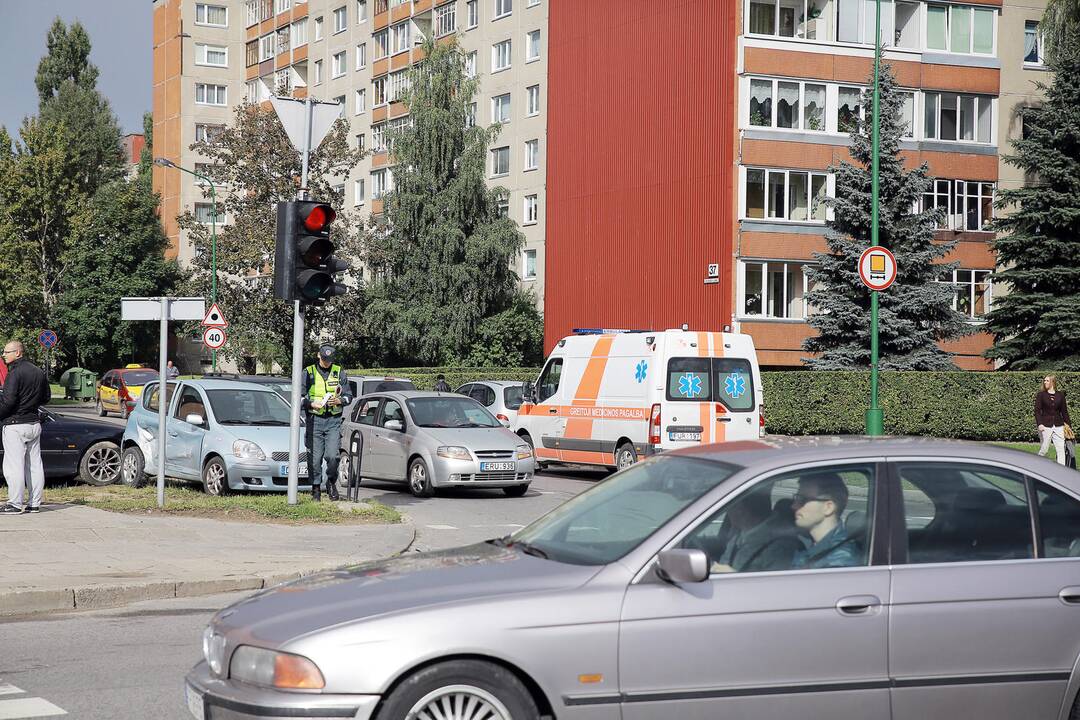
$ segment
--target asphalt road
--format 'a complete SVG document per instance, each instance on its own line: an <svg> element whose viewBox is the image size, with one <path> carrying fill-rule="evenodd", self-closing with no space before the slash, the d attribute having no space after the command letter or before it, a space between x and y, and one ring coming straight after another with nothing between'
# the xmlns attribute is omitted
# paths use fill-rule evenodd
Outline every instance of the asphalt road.
<svg viewBox="0 0 1080 720"><path fill-rule="evenodd" d="M201 657L201 632L215 611L247 594L239 593L200 598L154 601L112 610L0 620L0 720L61 716L91 720L113 720L117 718L154 718L158 720L184 720L189 718L183 699L183 676ZM606 477L606 472L561 470L538 475L526 497L508 499L500 490L445 493L420 501L409 494L403 485L364 483L361 494L399 508L417 526L418 537L412 551L456 546L509 533Z"/></svg>

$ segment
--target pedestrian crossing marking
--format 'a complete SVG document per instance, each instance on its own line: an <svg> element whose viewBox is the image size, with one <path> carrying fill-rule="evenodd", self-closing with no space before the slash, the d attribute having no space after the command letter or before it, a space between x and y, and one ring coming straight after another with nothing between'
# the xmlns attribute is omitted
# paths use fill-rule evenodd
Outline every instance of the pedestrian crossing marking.
<svg viewBox="0 0 1080 720"><path fill-rule="evenodd" d="M19 694L23 693L24 691L12 685L4 683L0 683L0 695L4 695Z"/></svg>
<svg viewBox="0 0 1080 720"><path fill-rule="evenodd" d="M31 718L50 717L64 715L68 712L40 697L23 697L25 698L4 699L0 700L0 720L22 720ZM0 697L26 693L22 689L7 683L0 682Z"/></svg>

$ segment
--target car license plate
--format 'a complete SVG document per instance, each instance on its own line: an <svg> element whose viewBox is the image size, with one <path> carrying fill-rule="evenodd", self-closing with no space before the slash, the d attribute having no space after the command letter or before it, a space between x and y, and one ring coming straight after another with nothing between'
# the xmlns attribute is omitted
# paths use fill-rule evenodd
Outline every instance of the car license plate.
<svg viewBox="0 0 1080 720"><path fill-rule="evenodd" d="M669 440L674 441L689 441L700 442L701 438L701 432L671 432L669 435Z"/></svg>
<svg viewBox="0 0 1080 720"><path fill-rule="evenodd" d="M480 465L481 472L509 471L513 471L517 468L515 462L481 462Z"/></svg>
<svg viewBox="0 0 1080 720"><path fill-rule="evenodd" d="M187 705L189 710L193 716L199 720L205 720L203 700L203 696L189 685L185 685L185 690Z"/></svg>
<svg viewBox="0 0 1080 720"><path fill-rule="evenodd" d="M298 477L306 477L308 474L307 462L302 462L298 464ZM280 463L280 470L279 475L287 478L289 469L289 462Z"/></svg>

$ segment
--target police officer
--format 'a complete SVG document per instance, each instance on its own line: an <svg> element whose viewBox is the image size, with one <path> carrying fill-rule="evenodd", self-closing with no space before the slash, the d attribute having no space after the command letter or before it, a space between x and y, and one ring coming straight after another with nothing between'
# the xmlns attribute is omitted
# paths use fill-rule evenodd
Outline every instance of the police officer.
<svg viewBox="0 0 1080 720"><path fill-rule="evenodd" d="M326 489L330 500L338 500L337 479L338 473L341 425L343 408L353 399L346 374L340 366L333 363L335 348L329 344L324 344L318 350L318 362L305 368L302 407L307 415L305 437L309 458L309 470L313 501L320 501L323 477L322 466L326 461Z"/></svg>

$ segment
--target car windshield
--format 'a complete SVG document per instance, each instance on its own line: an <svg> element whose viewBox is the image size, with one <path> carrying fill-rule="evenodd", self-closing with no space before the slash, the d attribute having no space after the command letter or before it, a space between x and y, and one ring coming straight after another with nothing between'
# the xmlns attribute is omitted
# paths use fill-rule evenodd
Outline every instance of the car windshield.
<svg viewBox="0 0 1080 720"><path fill-rule="evenodd" d="M522 386L510 386L503 389L504 404L507 408L513 410L519 410L523 401Z"/></svg>
<svg viewBox="0 0 1080 720"><path fill-rule="evenodd" d="M122 378L125 385L130 386L140 386L144 385L148 382L158 379L158 372L151 370L135 370L122 373Z"/></svg>
<svg viewBox="0 0 1080 720"><path fill-rule="evenodd" d="M499 421L473 399L462 397L432 397L408 399L406 403L416 425L420 427L437 428L484 428L501 427Z"/></svg>
<svg viewBox="0 0 1080 720"><path fill-rule="evenodd" d="M524 544L539 551L552 560L581 565L608 564L626 555L685 508L728 478L740 468L729 464L682 456L662 456L630 467L582 493L513 535L508 542Z"/></svg>
<svg viewBox="0 0 1080 720"><path fill-rule="evenodd" d="M267 390L216 389L206 391L217 422L224 425L261 425L288 426L290 422L289 407L277 393Z"/></svg>
<svg viewBox="0 0 1080 720"><path fill-rule="evenodd" d="M413 383L407 380L389 380L381 379L364 381L361 394L368 394L374 392L414 390L416 389Z"/></svg>

